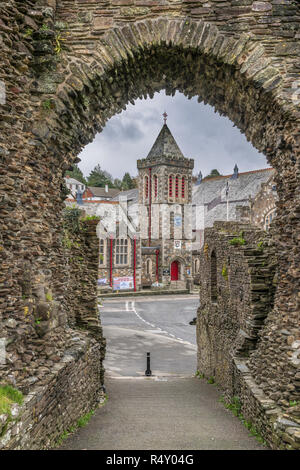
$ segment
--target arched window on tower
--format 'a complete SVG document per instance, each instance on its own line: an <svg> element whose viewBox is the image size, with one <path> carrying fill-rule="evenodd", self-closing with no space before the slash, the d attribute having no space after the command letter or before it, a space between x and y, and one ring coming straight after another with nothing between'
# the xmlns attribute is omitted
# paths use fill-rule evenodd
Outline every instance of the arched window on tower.
<svg viewBox="0 0 300 470"><path fill-rule="evenodd" d="M185 179L183 175L182 179L182 183L181 194L183 200L185 197Z"/></svg>
<svg viewBox="0 0 300 470"><path fill-rule="evenodd" d="M211 284L211 300L212 302L216 302L217 300L217 260L215 251L213 250L211 254L211 280L210 278Z"/></svg>
<svg viewBox="0 0 300 470"><path fill-rule="evenodd" d="M154 199L156 200L158 196L158 176L156 175L154 175Z"/></svg>
<svg viewBox="0 0 300 470"><path fill-rule="evenodd" d="M171 175L169 175L169 197L172 197L173 195L173 176Z"/></svg>
<svg viewBox="0 0 300 470"><path fill-rule="evenodd" d="M176 176L175 181L175 197L178 198L179 190L179 178L180 177Z"/></svg>
<svg viewBox="0 0 300 470"><path fill-rule="evenodd" d="M145 197L147 200L149 193L149 181L148 176L145 176L144 183L144 191Z"/></svg>

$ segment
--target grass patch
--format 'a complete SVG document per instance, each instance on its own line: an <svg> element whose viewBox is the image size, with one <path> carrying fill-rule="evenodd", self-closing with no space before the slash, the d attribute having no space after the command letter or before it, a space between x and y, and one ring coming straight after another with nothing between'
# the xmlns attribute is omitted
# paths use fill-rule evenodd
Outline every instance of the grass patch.
<svg viewBox="0 0 300 470"><path fill-rule="evenodd" d="M17 404L21 405L23 402L23 394L18 390L8 385L4 386L0 386L0 414L6 414L11 415L11 406L16 403Z"/></svg>
<svg viewBox="0 0 300 470"><path fill-rule="evenodd" d="M230 245L234 246L238 246L245 245L246 243L245 239L241 237L236 237L232 239L229 242Z"/></svg>
<svg viewBox="0 0 300 470"><path fill-rule="evenodd" d="M95 409L94 409L83 415L78 419L74 426L71 427L64 431L58 439L57 439L55 447L57 447L61 445L64 440L68 438L68 437L79 429L86 426L89 422L91 418L94 414L95 413ZM103 402L99 404L99 407L104 405L106 402L108 397L107 394L105 394Z"/></svg>
<svg viewBox="0 0 300 470"><path fill-rule="evenodd" d="M79 219L83 222L94 220L100 220L99 216L94 215L88 216L90 215L86 216L81 219Z"/></svg>
<svg viewBox="0 0 300 470"><path fill-rule="evenodd" d="M226 265L225 262L222 268L222 275L226 281L227 279L228 281L228 270Z"/></svg>
<svg viewBox="0 0 300 470"><path fill-rule="evenodd" d="M214 377L210 377L207 381L208 384L215 384L215 380Z"/></svg>
<svg viewBox="0 0 300 470"><path fill-rule="evenodd" d="M227 403L225 399L222 395L219 400L225 407L225 408L230 410L233 414L233 415L237 417L248 430L250 434L251 435L256 438L257 441L262 445L267 447L267 443L256 428L252 423L251 421L247 421L241 412L241 403L239 397L236 396L232 397L231 401Z"/></svg>
<svg viewBox="0 0 300 470"><path fill-rule="evenodd" d="M46 297L47 302L51 302L53 301L53 297L51 293L52 292L47 292L45 297Z"/></svg>
<svg viewBox="0 0 300 470"><path fill-rule="evenodd" d="M259 251L263 251L263 241L259 241L257 244L257 248Z"/></svg>
<svg viewBox="0 0 300 470"><path fill-rule="evenodd" d="M86 426L95 412L96 411L92 410L91 411L87 413L77 420L76 427L79 428Z"/></svg>

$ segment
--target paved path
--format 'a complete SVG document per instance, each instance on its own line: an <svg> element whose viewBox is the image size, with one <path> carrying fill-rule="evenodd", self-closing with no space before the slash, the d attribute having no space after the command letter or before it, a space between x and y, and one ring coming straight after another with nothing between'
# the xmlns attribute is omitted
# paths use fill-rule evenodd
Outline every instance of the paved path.
<svg viewBox="0 0 300 470"><path fill-rule="evenodd" d="M107 341L107 356L105 361L108 402L97 411L87 426L82 428L65 442L61 449L136 450L247 449L261 449L261 447L242 425L219 401L220 394L215 386L194 377L196 365L195 327L188 324L195 315L198 299L192 296L171 298L150 298L106 300L101 310L102 323ZM151 351L151 366L154 377L145 378L145 353Z"/></svg>
<svg viewBox="0 0 300 470"><path fill-rule="evenodd" d="M107 382L108 402L95 413L87 427L81 429L67 440L62 448L72 450L76 449L103 450L174 450L203 449L209 450L244 449L261 449L255 439L249 436L248 432L238 420L218 402L219 394L214 386L196 378L169 378L165 381L158 381L154 379L114 379L110 378Z"/></svg>

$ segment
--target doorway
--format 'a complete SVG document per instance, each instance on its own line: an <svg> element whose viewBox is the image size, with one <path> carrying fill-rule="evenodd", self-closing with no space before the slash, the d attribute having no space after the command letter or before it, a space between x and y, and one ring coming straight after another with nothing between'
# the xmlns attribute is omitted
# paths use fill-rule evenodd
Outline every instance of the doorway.
<svg viewBox="0 0 300 470"><path fill-rule="evenodd" d="M179 279L179 262L177 261L173 261L171 264L171 281L178 281Z"/></svg>

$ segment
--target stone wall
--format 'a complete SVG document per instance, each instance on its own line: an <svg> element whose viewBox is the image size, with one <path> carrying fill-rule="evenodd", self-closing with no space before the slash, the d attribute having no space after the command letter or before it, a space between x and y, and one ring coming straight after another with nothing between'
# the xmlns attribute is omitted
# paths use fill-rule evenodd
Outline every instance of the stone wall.
<svg viewBox="0 0 300 470"><path fill-rule="evenodd" d="M12 419L5 415L1 415L0 426L0 450L6 450L27 449L31 450L52 449L59 441L63 434L75 424L79 418L97 407L104 400L104 394L102 388L102 377L103 373L101 344L89 336L87 332L74 332L61 360L50 368L45 365L45 376L42 384L37 384L31 387L25 398L23 405L15 405L12 409L13 414Z"/></svg>
<svg viewBox="0 0 300 470"><path fill-rule="evenodd" d="M34 277L30 269L24 270L23 293L25 328L21 329L14 318L7 318L2 324L2 333L6 339L6 363L1 364L1 384L9 384L21 390L25 396L24 405L15 408L12 418L4 415L0 421L0 448L27 448L32 449L49 448L67 428L74 424L79 417L97 405L103 397L102 389L104 378L103 362L105 350L105 341L102 334L97 303L97 287L99 248L96 229L99 219L82 218L81 210L71 209L65 211L62 242L64 248L61 266L64 276L64 298L57 300L49 289L45 274Z"/></svg>
<svg viewBox="0 0 300 470"><path fill-rule="evenodd" d="M273 177L269 179L269 181L262 185L261 189L254 199L251 203L250 216L250 223L251 223L265 230L266 216L273 211L276 211L277 194L276 190L276 186Z"/></svg>
<svg viewBox="0 0 300 470"><path fill-rule="evenodd" d="M271 238L263 231L249 225L232 222L216 222L213 228L205 229L205 240L200 262L200 303L197 322L198 370L208 378L212 377L222 388L229 399L238 396L242 404L242 412L247 420L251 421L273 448L285 447L290 445L294 448L299 448L299 421L297 417L300 407L289 405L297 403L299 396L298 380L293 374L289 375L289 380L282 389L281 373L275 362L275 351L273 366L270 365L270 353L263 345L269 318L273 313L276 286L278 279L278 266L275 248ZM283 334L276 347L283 351L286 347L286 338ZM262 373L265 373L265 380L261 380ZM289 435L288 441L284 435Z"/></svg>

